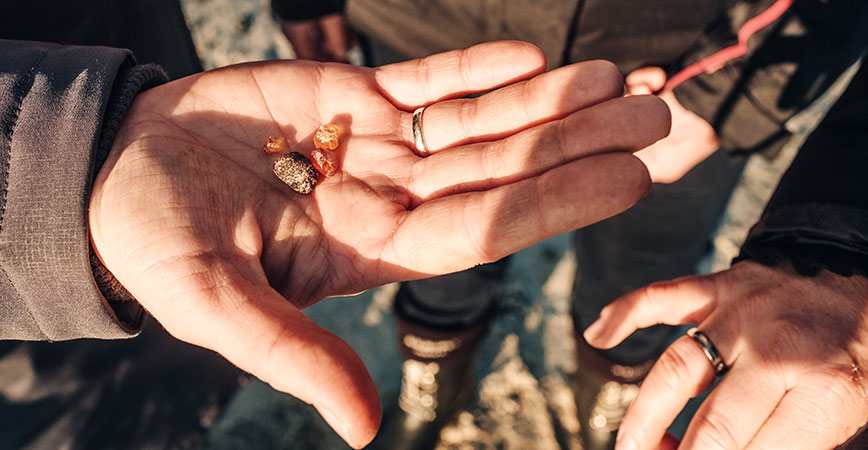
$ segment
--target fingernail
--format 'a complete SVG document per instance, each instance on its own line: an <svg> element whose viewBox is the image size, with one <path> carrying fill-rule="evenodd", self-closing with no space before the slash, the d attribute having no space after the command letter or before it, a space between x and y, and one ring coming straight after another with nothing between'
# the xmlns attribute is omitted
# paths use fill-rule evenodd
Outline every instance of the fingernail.
<svg viewBox="0 0 868 450"><path fill-rule="evenodd" d="M317 409L322 417L337 434L348 444L354 448L359 448L355 442L356 442L350 434L350 430L347 424L337 419L337 417L330 411L322 407L318 407Z"/></svg>
<svg viewBox="0 0 868 450"><path fill-rule="evenodd" d="M590 343L601 337L605 329L603 325L599 319L592 323L589 327L585 329L583 335L586 341Z"/></svg>
<svg viewBox="0 0 868 450"><path fill-rule="evenodd" d="M618 450L638 450L638 447L635 441L628 435L623 435L617 443Z"/></svg>

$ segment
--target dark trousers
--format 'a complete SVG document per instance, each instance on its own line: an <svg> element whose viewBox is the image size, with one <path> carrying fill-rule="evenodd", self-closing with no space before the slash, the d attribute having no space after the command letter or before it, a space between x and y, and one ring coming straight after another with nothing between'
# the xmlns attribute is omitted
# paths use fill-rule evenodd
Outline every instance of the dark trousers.
<svg viewBox="0 0 868 450"><path fill-rule="evenodd" d="M574 240L578 262L573 295L573 315L577 330L583 330L597 318L601 309L619 296L657 281L666 280L695 273L698 262L710 252L712 235L746 162L746 156L719 151L674 184L655 184L648 195L626 212L575 232ZM396 299L396 310L402 318L418 324L438 328L463 327L482 319L496 300L507 259L499 262L444 276L402 284ZM636 332L621 345L604 353L609 359L622 364L637 364L657 357L671 338L672 327L656 326Z"/></svg>

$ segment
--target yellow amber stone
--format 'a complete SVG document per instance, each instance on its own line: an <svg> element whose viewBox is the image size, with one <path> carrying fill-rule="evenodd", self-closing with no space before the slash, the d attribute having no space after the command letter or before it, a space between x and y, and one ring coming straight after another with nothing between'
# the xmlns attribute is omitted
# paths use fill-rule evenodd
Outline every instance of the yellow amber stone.
<svg viewBox="0 0 868 450"><path fill-rule="evenodd" d="M283 151L286 147L286 143L284 139L279 137L269 136L266 142L263 147L263 151L267 154L272 154L277 153Z"/></svg>
<svg viewBox="0 0 868 450"><path fill-rule="evenodd" d="M336 125L328 124L318 128L313 138L315 147L316 149L325 150L335 150L339 145L339 131Z"/></svg>

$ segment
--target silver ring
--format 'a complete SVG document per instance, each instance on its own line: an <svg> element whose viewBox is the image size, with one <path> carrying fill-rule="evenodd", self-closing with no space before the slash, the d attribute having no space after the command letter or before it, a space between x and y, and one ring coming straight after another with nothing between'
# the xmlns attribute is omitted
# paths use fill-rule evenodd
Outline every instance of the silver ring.
<svg viewBox="0 0 868 450"><path fill-rule="evenodd" d="M720 376L726 372L728 368L722 358L719 352L706 334L694 327L687 332L688 335L698 343L703 353L713 367L716 376Z"/></svg>
<svg viewBox="0 0 868 450"><path fill-rule="evenodd" d="M421 157L425 157L429 155L429 152L426 146L422 130L422 116L425 108L424 106L415 110L412 117L412 125L416 154Z"/></svg>

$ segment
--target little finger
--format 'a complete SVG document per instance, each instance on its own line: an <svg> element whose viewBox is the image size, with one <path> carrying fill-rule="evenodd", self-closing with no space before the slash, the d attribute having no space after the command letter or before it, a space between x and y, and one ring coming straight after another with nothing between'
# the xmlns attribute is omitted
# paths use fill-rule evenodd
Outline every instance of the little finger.
<svg viewBox="0 0 868 450"><path fill-rule="evenodd" d="M833 382L817 380L817 384L811 387L799 386L788 391L772 414L746 448L750 450L759 450L783 448L794 450L832 449L843 443L865 424L867 417L864 397L856 392L853 386L847 386L848 380Z"/></svg>

